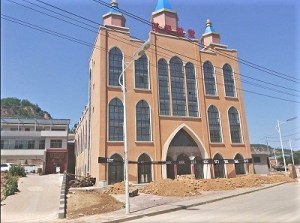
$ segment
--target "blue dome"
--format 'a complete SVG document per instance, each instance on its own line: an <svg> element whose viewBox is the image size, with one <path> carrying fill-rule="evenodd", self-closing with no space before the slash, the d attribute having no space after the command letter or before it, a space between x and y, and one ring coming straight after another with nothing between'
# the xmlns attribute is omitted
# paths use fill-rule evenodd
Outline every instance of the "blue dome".
<svg viewBox="0 0 300 223"><path fill-rule="evenodd" d="M155 10L156 11L163 9L167 9L172 10L172 7L168 0L158 0Z"/></svg>
<svg viewBox="0 0 300 223"><path fill-rule="evenodd" d="M215 31L213 27L212 26L212 22L208 19L207 18L206 25L205 34L210 33L215 33Z"/></svg>

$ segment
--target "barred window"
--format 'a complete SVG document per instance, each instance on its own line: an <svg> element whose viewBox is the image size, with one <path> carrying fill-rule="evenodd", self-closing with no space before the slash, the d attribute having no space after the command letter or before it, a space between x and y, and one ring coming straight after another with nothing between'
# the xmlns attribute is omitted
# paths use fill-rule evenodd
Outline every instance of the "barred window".
<svg viewBox="0 0 300 223"><path fill-rule="evenodd" d="M16 140L15 143L15 149L35 149L35 140Z"/></svg>
<svg viewBox="0 0 300 223"><path fill-rule="evenodd" d="M231 66L229 64L225 64L223 67L224 87L225 85L225 95L231 97L236 97L235 86L233 72Z"/></svg>
<svg viewBox="0 0 300 223"><path fill-rule="evenodd" d="M123 57L122 53L119 48L115 47L109 51L109 85L114 86L119 86L119 76L121 75L123 67L122 65Z"/></svg>
<svg viewBox="0 0 300 223"><path fill-rule="evenodd" d="M191 63L187 63L185 67L186 73L187 92L188 96L188 100L189 116L197 117L198 115L198 106L196 89L196 85L195 72L194 65Z"/></svg>
<svg viewBox="0 0 300 223"><path fill-rule="evenodd" d="M231 141L233 143L242 143L241 132L241 131L240 123L239 114L235 107L231 107L228 112L229 121L230 125Z"/></svg>
<svg viewBox="0 0 300 223"><path fill-rule="evenodd" d="M208 95L217 95L216 88L216 83L214 71L213 65L208 61L206 61L203 65L204 75L205 89L205 93Z"/></svg>
<svg viewBox="0 0 300 223"><path fill-rule="evenodd" d="M221 143L222 141L221 130L219 113L218 109L214 106L213 105L209 107L208 112L209 131L210 133L210 141L213 143Z"/></svg>
<svg viewBox="0 0 300 223"><path fill-rule="evenodd" d="M62 140L50 140L50 148L62 148Z"/></svg>
<svg viewBox="0 0 300 223"><path fill-rule="evenodd" d="M186 116L186 104L185 87L183 71L183 64L181 60L177 57L173 57L170 61L170 66L171 86L172 95L173 115L176 116Z"/></svg>
<svg viewBox="0 0 300 223"><path fill-rule="evenodd" d="M158 69L159 85L159 89L160 107L160 114L163 115L170 115L170 102L169 87L168 70L168 66L166 60L162 59L161 58L158 62Z"/></svg>
<svg viewBox="0 0 300 223"><path fill-rule="evenodd" d="M109 141L123 141L123 133L124 115L123 104L120 99L116 98L115 98L111 100L109 104Z"/></svg>
<svg viewBox="0 0 300 223"><path fill-rule="evenodd" d="M138 102L136 106L136 137L137 141L151 141L151 137L150 120L150 111L149 106L147 102L143 100L142 100Z"/></svg>
<svg viewBox="0 0 300 223"><path fill-rule="evenodd" d="M149 89L148 74L148 59L146 55L141 56L139 59L135 61L135 86L136 88L145 89Z"/></svg>

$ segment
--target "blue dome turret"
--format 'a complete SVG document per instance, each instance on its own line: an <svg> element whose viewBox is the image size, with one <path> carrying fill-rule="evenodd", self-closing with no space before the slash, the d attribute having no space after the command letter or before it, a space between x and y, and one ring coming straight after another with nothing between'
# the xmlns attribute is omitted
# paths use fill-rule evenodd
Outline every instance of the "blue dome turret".
<svg viewBox="0 0 300 223"><path fill-rule="evenodd" d="M205 34L210 33L215 33L215 31L212 25L212 23L210 19L207 19L206 24Z"/></svg>
<svg viewBox="0 0 300 223"><path fill-rule="evenodd" d="M156 11L164 9L172 10L172 7L168 0L158 0L155 10Z"/></svg>

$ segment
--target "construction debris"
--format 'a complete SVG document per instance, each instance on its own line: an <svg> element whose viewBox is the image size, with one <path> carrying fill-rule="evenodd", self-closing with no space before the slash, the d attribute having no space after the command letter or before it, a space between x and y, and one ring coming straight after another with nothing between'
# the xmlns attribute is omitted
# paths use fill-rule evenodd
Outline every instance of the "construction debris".
<svg viewBox="0 0 300 223"><path fill-rule="evenodd" d="M75 180L70 180L69 182L69 186L72 187L87 187L94 186L96 181L96 178L90 177L92 176L83 177L81 176L74 179Z"/></svg>
<svg viewBox="0 0 300 223"><path fill-rule="evenodd" d="M107 188L104 192L104 194L125 194L125 185L124 180L123 182L117 183L116 183L110 187ZM137 196L139 191L138 192L138 188L137 188L131 184L129 184L129 196L132 197Z"/></svg>

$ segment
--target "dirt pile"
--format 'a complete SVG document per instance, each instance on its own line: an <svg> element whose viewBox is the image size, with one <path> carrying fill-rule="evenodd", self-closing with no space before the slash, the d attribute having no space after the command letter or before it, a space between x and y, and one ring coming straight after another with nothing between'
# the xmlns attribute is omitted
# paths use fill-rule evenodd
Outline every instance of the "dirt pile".
<svg viewBox="0 0 300 223"><path fill-rule="evenodd" d="M125 182L123 181L124 182L116 183L110 187L106 189L103 193L106 194L125 194ZM129 191L132 192L130 191L134 191L138 188L134 187L132 184L129 184Z"/></svg>
<svg viewBox="0 0 300 223"><path fill-rule="evenodd" d="M295 180L289 177L281 175L268 176L250 175L246 176L226 179L227 178L211 179L204 179L198 180L190 178L179 178L174 180L168 179L156 181L150 183L140 190L141 193L152 194L162 196L178 196L180 197L193 196L201 194L201 191L211 191L228 190L232 190L237 188L258 187L262 186L264 184L270 184L282 182L294 182Z"/></svg>
<svg viewBox="0 0 300 223"><path fill-rule="evenodd" d="M110 195L104 194L99 190L86 190L82 191L69 191L67 202L67 218L72 219L77 218L83 216L98 214L115 211L120 209L124 207L124 204L118 201Z"/></svg>

